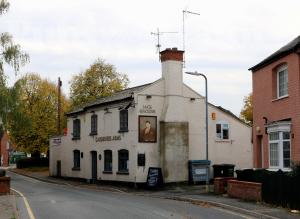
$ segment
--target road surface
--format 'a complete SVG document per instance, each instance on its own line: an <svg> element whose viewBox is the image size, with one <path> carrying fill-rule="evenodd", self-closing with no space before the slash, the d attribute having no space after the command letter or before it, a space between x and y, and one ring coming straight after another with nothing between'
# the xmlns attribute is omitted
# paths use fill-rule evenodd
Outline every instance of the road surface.
<svg viewBox="0 0 300 219"><path fill-rule="evenodd" d="M19 192L24 196L28 203L27 208L24 200L21 196L17 196L17 206L19 210L20 219L93 219L102 218L115 219L154 218L185 218L201 218L205 219L214 218L220 218L224 219L229 218L248 218L239 214L212 207L199 206L184 202L136 195L126 193L99 191L71 186L59 185L42 182L34 179L19 175L10 172L9 174L12 178L11 187ZM32 210L33 218L28 215L28 210ZM27 209L29 204L30 209Z"/></svg>

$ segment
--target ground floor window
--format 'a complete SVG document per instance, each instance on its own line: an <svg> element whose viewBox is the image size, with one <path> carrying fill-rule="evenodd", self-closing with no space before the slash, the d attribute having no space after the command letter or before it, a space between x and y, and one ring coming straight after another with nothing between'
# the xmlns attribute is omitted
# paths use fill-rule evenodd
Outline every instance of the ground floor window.
<svg viewBox="0 0 300 219"><path fill-rule="evenodd" d="M129 154L128 150L123 149L118 151L118 162L119 166L118 170L121 172L128 172L128 168Z"/></svg>
<svg viewBox="0 0 300 219"><path fill-rule="evenodd" d="M270 132L269 135L269 160L270 168L290 168L291 166L291 149L290 144L291 146L290 137L290 132L278 131L276 132Z"/></svg>
<svg viewBox="0 0 300 219"><path fill-rule="evenodd" d="M104 153L104 171L112 171L112 151L110 150L105 150Z"/></svg>
<svg viewBox="0 0 300 219"><path fill-rule="evenodd" d="M73 153L73 170L80 169L80 151L78 150L74 150Z"/></svg>

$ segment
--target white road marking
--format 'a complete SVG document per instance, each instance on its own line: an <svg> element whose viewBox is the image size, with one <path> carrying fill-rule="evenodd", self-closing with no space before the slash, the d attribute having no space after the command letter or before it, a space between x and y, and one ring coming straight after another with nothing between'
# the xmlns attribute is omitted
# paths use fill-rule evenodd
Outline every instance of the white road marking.
<svg viewBox="0 0 300 219"><path fill-rule="evenodd" d="M28 215L30 219L35 219L34 215L28 202L25 196L20 192L12 188L10 189L17 193L22 197L25 204L26 210L27 208Z"/></svg>

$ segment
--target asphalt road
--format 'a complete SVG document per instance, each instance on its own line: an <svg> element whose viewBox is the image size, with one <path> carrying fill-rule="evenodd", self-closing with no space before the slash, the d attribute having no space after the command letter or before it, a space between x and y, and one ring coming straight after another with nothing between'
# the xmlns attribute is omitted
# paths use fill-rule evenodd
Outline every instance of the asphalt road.
<svg viewBox="0 0 300 219"><path fill-rule="evenodd" d="M12 178L11 185L12 188L22 193L27 199L35 219L85 219L108 218L115 219L154 218L203 218L207 219L212 218L220 218L224 219L229 218L247 218L247 217L231 212L216 208L207 206L200 206L178 201L141 196L125 193L98 191L70 186L57 185L43 182L30 178L18 175L10 172L9 174ZM29 218L26 206L22 197L17 197L17 206L19 209L20 219L25 219Z"/></svg>

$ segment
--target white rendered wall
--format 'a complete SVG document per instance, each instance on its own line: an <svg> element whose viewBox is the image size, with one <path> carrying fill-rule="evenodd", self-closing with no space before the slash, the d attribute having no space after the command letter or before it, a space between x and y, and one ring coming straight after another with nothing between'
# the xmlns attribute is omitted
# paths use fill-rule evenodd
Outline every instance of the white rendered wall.
<svg viewBox="0 0 300 219"><path fill-rule="evenodd" d="M251 128L235 118L220 110L212 105L209 105L208 110L209 122L209 131L208 129L209 137L209 160L211 160L212 164L222 164L224 163L236 165L235 169L244 168L252 168L252 163L253 156L251 138ZM190 160L206 159L205 122L205 99L187 87L184 88L184 95L187 97L192 97L196 100L190 100L190 98L185 98L185 110L188 111L189 129L189 140L190 144L189 157ZM216 124L220 121L226 121L229 125L229 140L218 140L216 136ZM213 121L211 115L213 111L216 115L216 119Z"/></svg>

